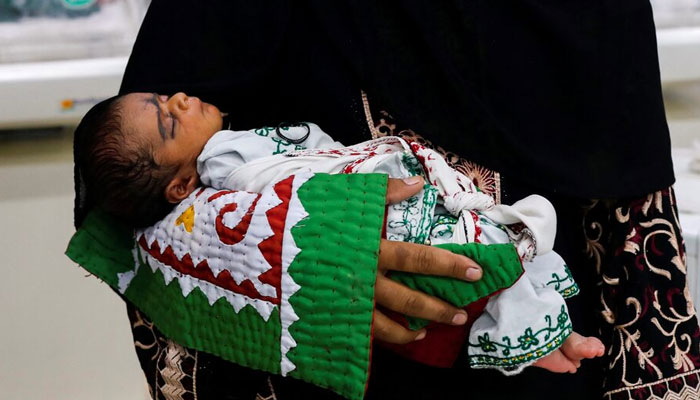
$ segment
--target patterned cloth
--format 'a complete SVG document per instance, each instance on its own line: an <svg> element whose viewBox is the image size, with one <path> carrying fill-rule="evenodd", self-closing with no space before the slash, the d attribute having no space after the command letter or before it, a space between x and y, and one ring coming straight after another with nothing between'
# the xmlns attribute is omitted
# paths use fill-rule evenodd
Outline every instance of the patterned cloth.
<svg viewBox="0 0 700 400"><path fill-rule="evenodd" d="M603 320L601 334L607 348L607 372L604 384L606 399L700 399L700 331L692 301L686 282L686 266L684 248L673 191L670 187L642 198L611 201L594 201L586 208L584 226L588 243L587 251L598 280L596 284L601 288L600 311Z"/></svg>
<svg viewBox="0 0 700 400"><path fill-rule="evenodd" d="M585 236L585 257L579 257L578 270L573 272L577 282L590 283L583 291L598 293L599 335L606 347L604 380L601 384L604 400L649 399L700 399L700 331L693 303L687 286L685 252L672 187L642 197L613 200L591 200L579 206L580 225ZM499 201L504 197L517 200L519 192L504 196L501 175L477 165L441 148L435 147L454 167L472 179L484 191ZM430 148L435 146L409 129L399 130L389 114L382 111L376 124L378 136L397 135L419 141Z"/></svg>
<svg viewBox="0 0 700 400"><path fill-rule="evenodd" d="M375 399L405 396L409 398L502 398L495 391L518 394L521 399L540 399L546 393L553 398L621 400L665 399L700 399L700 330L686 283L685 255L672 188L668 188L640 198L609 200L590 200L554 199L560 220L567 225L558 229L558 250L568 261L575 279L581 287L580 299L569 305L575 330L584 325L583 334L599 335L607 350L602 362L586 361L580 373L555 375L532 368L513 378L496 375L476 375L466 369L436 369L400 361L378 348L366 398ZM209 354L187 350L165 338L137 311L129 307L136 350L154 399L217 399L282 400L298 398L317 399L338 399L337 395L301 382L243 368L223 361ZM527 190L520 190L501 175L463 159L436 146L453 167L472 179L482 191L493 196L497 202L508 202ZM387 113L381 112L375 122L368 118L377 136L397 135L430 147L430 143L411 130L399 128ZM500 382L499 386L489 386L488 382ZM510 385L502 385L507 378ZM467 385L454 382L472 382Z"/></svg>
<svg viewBox="0 0 700 400"><path fill-rule="evenodd" d="M530 195L510 205L495 205L492 197L479 191L471 179L456 171L436 151L414 142L409 142L395 136L387 136L344 147L327 135L315 124L305 122L302 132L288 132L299 138L296 150L279 146L292 144L272 128L243 131L224 130L216 133L207 143L196 162L202 184L215 188L259 192L268 184L305 170L317 173L346 174L381 173L393 178L405 178L415 175L423 176L426 183L422 191L410 198L387 207L385 230L387 240L437 245L452 243L512 244L520 259L524 273L519 280L488 300L482 315L471 314L468 345L469 363L473 368L496 368L509 375L520 373L526 367L557 350L572 331L570 320L564 299L576 294L578 290L563 259L551 250L554 244L556 214L550 202L540 196ZM451 336L441 337L437 331L451 328L433 325L429 329L429 336L442 338L437 342L426 341L396 348L399 353L417 361L440 367L452 367L464 339L463 331L455 331ZM434 354L440 354L440 362L435 361ZM447 348L441 345L448 342L454 344ZM424 326L411 324L412 330ZM422 349L402 351L414 346Z"/></svg>

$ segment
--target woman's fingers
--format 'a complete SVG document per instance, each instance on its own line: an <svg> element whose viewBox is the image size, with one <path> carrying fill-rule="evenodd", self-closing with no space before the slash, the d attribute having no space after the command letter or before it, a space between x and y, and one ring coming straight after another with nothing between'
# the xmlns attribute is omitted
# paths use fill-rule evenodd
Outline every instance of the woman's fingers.
<svg viewBox="0 0 700 400"><path fill-rule="evenodd" d="M391 280L383 275L388 270L402 271L427 275L445 276L470 281L479 280L482 275L482 270L472 259L439 248L409 243L390 241L382 239L380 246L377 281L375 289L375 297L377 304L402 314L426 319L447 324L461 325L467 322L467 313L433 297L411 289ZM422 339L426 334L425 330L413 331L406 329L379 311L375 309L374 334L376 339L387 342L403 344ZM393 204L417 194L424 187L423 177L411 177L404 179L389 179L386 198L387 204Z"/></svg>
<svg viewBox="0 0 700 400"><path fill-rule="evenodd" d="M467 315L465 311L454 307L436 298L408 288L384 276L378 276L375 288L375 297L377 304L381 305L386 308L405 315L416 317L447 324L456 325L463 325L467 320Z"/></svg>
<svg viewBox="0 0 700 400"><path fill-rule="evenodd" d="M387 186L386 203L391 204L397 203L410 197L421 191L424 185L422 176L414 176L403 179L399 179L389 178Z"/></svg>
<svg viewBox="0 0 700 400"><path fill-rule="evenodd" d="M379 310L375 310L374 315L374 321L373 326L374 338L381 341L389 343L404 344L423 339L427 333L424 329L417 331L412 331L405 328L398 323L390 319Z"/></svg>
<svg viewBox="0 0 700 400"><path fill-rule="evenodd" d="M410 243L391 241L381 239L378 266L381 271L392 270L409 272L428 275L446 276L469 281L474 281L480 279L482 275L481 267L474 261L464 256L458 255L446 250L435 247Z"/></svg>

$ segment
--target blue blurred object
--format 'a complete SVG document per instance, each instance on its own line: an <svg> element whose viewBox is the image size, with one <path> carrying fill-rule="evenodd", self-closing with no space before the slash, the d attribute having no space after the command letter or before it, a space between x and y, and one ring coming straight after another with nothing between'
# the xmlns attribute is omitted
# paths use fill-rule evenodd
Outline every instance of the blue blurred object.
<svg viewBox="0 0 700 400"><path fill-rule="evenodd" d="M97 0L0 0L0 22L4 22L15 21L25 17L73 18L83 17L91 14L99 10L99 5Z"/></svg>

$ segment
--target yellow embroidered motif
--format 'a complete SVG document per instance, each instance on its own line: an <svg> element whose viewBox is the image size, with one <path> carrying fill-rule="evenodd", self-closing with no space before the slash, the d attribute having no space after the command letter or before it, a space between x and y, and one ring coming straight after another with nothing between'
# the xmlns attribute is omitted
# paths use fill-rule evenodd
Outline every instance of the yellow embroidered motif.
<svg viewBox="0 0 700 400"><path fill-rule="evenodd" d="M194 223L194 218L195 214L193 205L192 205L184 211L177 219L175 222L176 226L183 224L187 232L191 234Z"/></svg>

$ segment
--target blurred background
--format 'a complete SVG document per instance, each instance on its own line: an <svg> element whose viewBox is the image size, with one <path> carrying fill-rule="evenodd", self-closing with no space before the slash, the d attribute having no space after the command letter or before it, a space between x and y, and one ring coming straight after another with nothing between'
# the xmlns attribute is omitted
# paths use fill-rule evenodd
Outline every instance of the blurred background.
<svg viewBox="0 0 700 400"><path fill-rule="evenodd" d="M130 49L148 4L147 0L0 0L0 192L0 269L0 400L58 399L148 399L147 389L135 355L124 304L107 287L69 261L63 254L73 230L72 130L79 119L93 104L117 92ZM677 180L676 191L687 252L690 286L695 299L700 299L700 286L697 271L700 265L700 0L652 0L657 26L661 70L667 112L671 131Z"/></svg>
<svg viewBox="0 0 700 400"><path fill-rule="evenodd" d="M84 113L96 102L116 94L126 62L148 3L144 0L0 0L0 186L0 220L4 222L0 236L0 400L85 400L150 399L144 378L137 360L123 302L103 284L80 269L63 255L73 230L72 130Z"/></svg>

